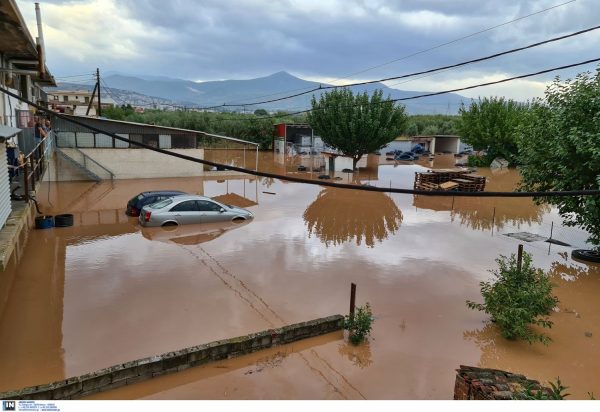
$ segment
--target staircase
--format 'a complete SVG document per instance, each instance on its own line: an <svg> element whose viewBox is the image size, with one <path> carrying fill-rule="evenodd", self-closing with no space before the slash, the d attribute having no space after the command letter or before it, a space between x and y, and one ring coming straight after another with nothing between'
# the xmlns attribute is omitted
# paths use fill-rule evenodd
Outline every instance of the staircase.
<svg viewBox="0 0 600 412"><path fill-rule="evenodd" d="M111 171L93 159L78 148L62 148L56 147L55 150L57 154L81 171L91 179L95 181L108 180L108 179L112 180L116 177Z"/></svg>

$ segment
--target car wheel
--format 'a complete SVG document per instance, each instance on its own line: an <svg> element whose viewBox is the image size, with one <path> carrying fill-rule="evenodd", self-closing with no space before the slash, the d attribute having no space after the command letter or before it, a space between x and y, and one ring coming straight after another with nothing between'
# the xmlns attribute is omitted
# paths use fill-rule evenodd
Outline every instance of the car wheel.
<svg viewBox="0 0 600 412"><path fill-rule="evenodd" d="M592 250L578 249L572 251L572 258L577 259L588 262L600 263L600 252Z"/></svg>
<svg viewBox="0 0 600 412"><path fill-rule="evenodd" d="M232 219L232 222L237 223L241 223L245 221L246 219L242 217L236 217Z"/></svg>
<svg viewBox="0 0 600 412"><path fill-rule="evenodd" d="M160 226L163 227L169 227L178 226L178 223L171 221L169 221L164 223Z"/></svg>

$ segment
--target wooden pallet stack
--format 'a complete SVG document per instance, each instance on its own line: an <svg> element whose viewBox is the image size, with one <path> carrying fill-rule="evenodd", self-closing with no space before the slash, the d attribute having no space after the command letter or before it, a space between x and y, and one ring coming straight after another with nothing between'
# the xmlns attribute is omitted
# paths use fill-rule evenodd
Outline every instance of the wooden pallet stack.
<svg viewBox="0 0 600 412"><path fill-rule="evenodd" d="M486 181L485 177L472 174L471 171L462 169L437 169L422 173L416 172L415 174L414 189L421 190L455 190L469 192L475 192L484 191Z"/></svg>

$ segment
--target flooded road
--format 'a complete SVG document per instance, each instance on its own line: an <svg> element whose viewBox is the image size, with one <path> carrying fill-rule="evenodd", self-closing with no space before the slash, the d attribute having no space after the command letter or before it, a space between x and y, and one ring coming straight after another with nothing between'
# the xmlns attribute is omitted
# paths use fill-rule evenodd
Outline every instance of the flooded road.
<svg viewBox="0 0 600 412"><path fill-rule="evenodd" d="M335 189L220 173L197 178L130 180L110 183L68 182L43 185L38 196L41 209L48 214L74 213L75 226L31 232L23 257L2 274L0 288L8 288L8 299L0 305L0 390L44 383L139 358L215 340L347 311L351 281L358 284L357 303L370 302L376 318L370 343L355 349L336 334L205 366L100 395L106 398L198 399L202 398L361 399L451 399L456 368L461 364L505 369L545 381L560 377L574 398L587 398L587 392L600 393L598 342L600 335L600 268L571 261L569 248L540 241L524 242L525 250L533 254L535 265L552 273L561 310L551 316L555 326L547 332L554 342L547 346L505 341L486 321L487 316L466 308L465 299L480 301L479 281L490 279L497 255L515 253L520 241L504 234L523 232L553 237L577 247L585 245L585 233L561 226L556 211L524 199L422 197ZM123 213L126 201L141 191L153 189L176 189L213 197L248 208L256 217L244 225L220 224L164 230L143 230ZM340 174L341 179L385 187L412 187L415 172L431 167L449 167L455 159L441 156L432 164L377 164L379 158L369 159L370 167L356 174ZM512 190L519 181L515 170L497 174L484 169L477 171L488 178L487 190ZM281 164L261 152L260 169L295 174L302 159ZM242 162L241 153L213 153L213 159ZM245 160L254 165L249 153Z"/></svg>

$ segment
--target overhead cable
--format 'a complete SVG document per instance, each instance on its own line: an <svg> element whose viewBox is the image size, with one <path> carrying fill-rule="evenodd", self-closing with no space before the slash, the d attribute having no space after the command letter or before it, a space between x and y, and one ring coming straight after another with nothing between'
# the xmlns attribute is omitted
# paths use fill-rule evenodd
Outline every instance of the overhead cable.
<svg viewBox="0 0 600 412"><path fill-rule="evenodd" d="M309 90L278 98L267 100L242 104L225 104L217 106L206 107L206 109L214 109L224 107L233 107L250 106L271 103L285 100L312 93L322 90L360 86L407 78L437 72L468 65L500 57L506 55L537 47L554 42L577 36L596 30L600 29L600 25L585 29L569 34L534 43L529 45L516 48L496 53L486 56L458 63L412 73L396 76L360 82L351 83L344 85L332 85L320 86Z"/></svg>
<svg viewBox="0 0 600 412"><path fill-rule="evenodd" d="M567 5L576 1L577 0L569 0L569 1L552 6L505 22L481 30L456 39L433 46L390 61L376 65L331 81L336 82L356 75L400 61L405 60L410 58L461 41L495 29L551 10ZM302 89L295 89L256 97L253 99L263 98L286 93L291 93L308 88L304 88Z"/></svg>

